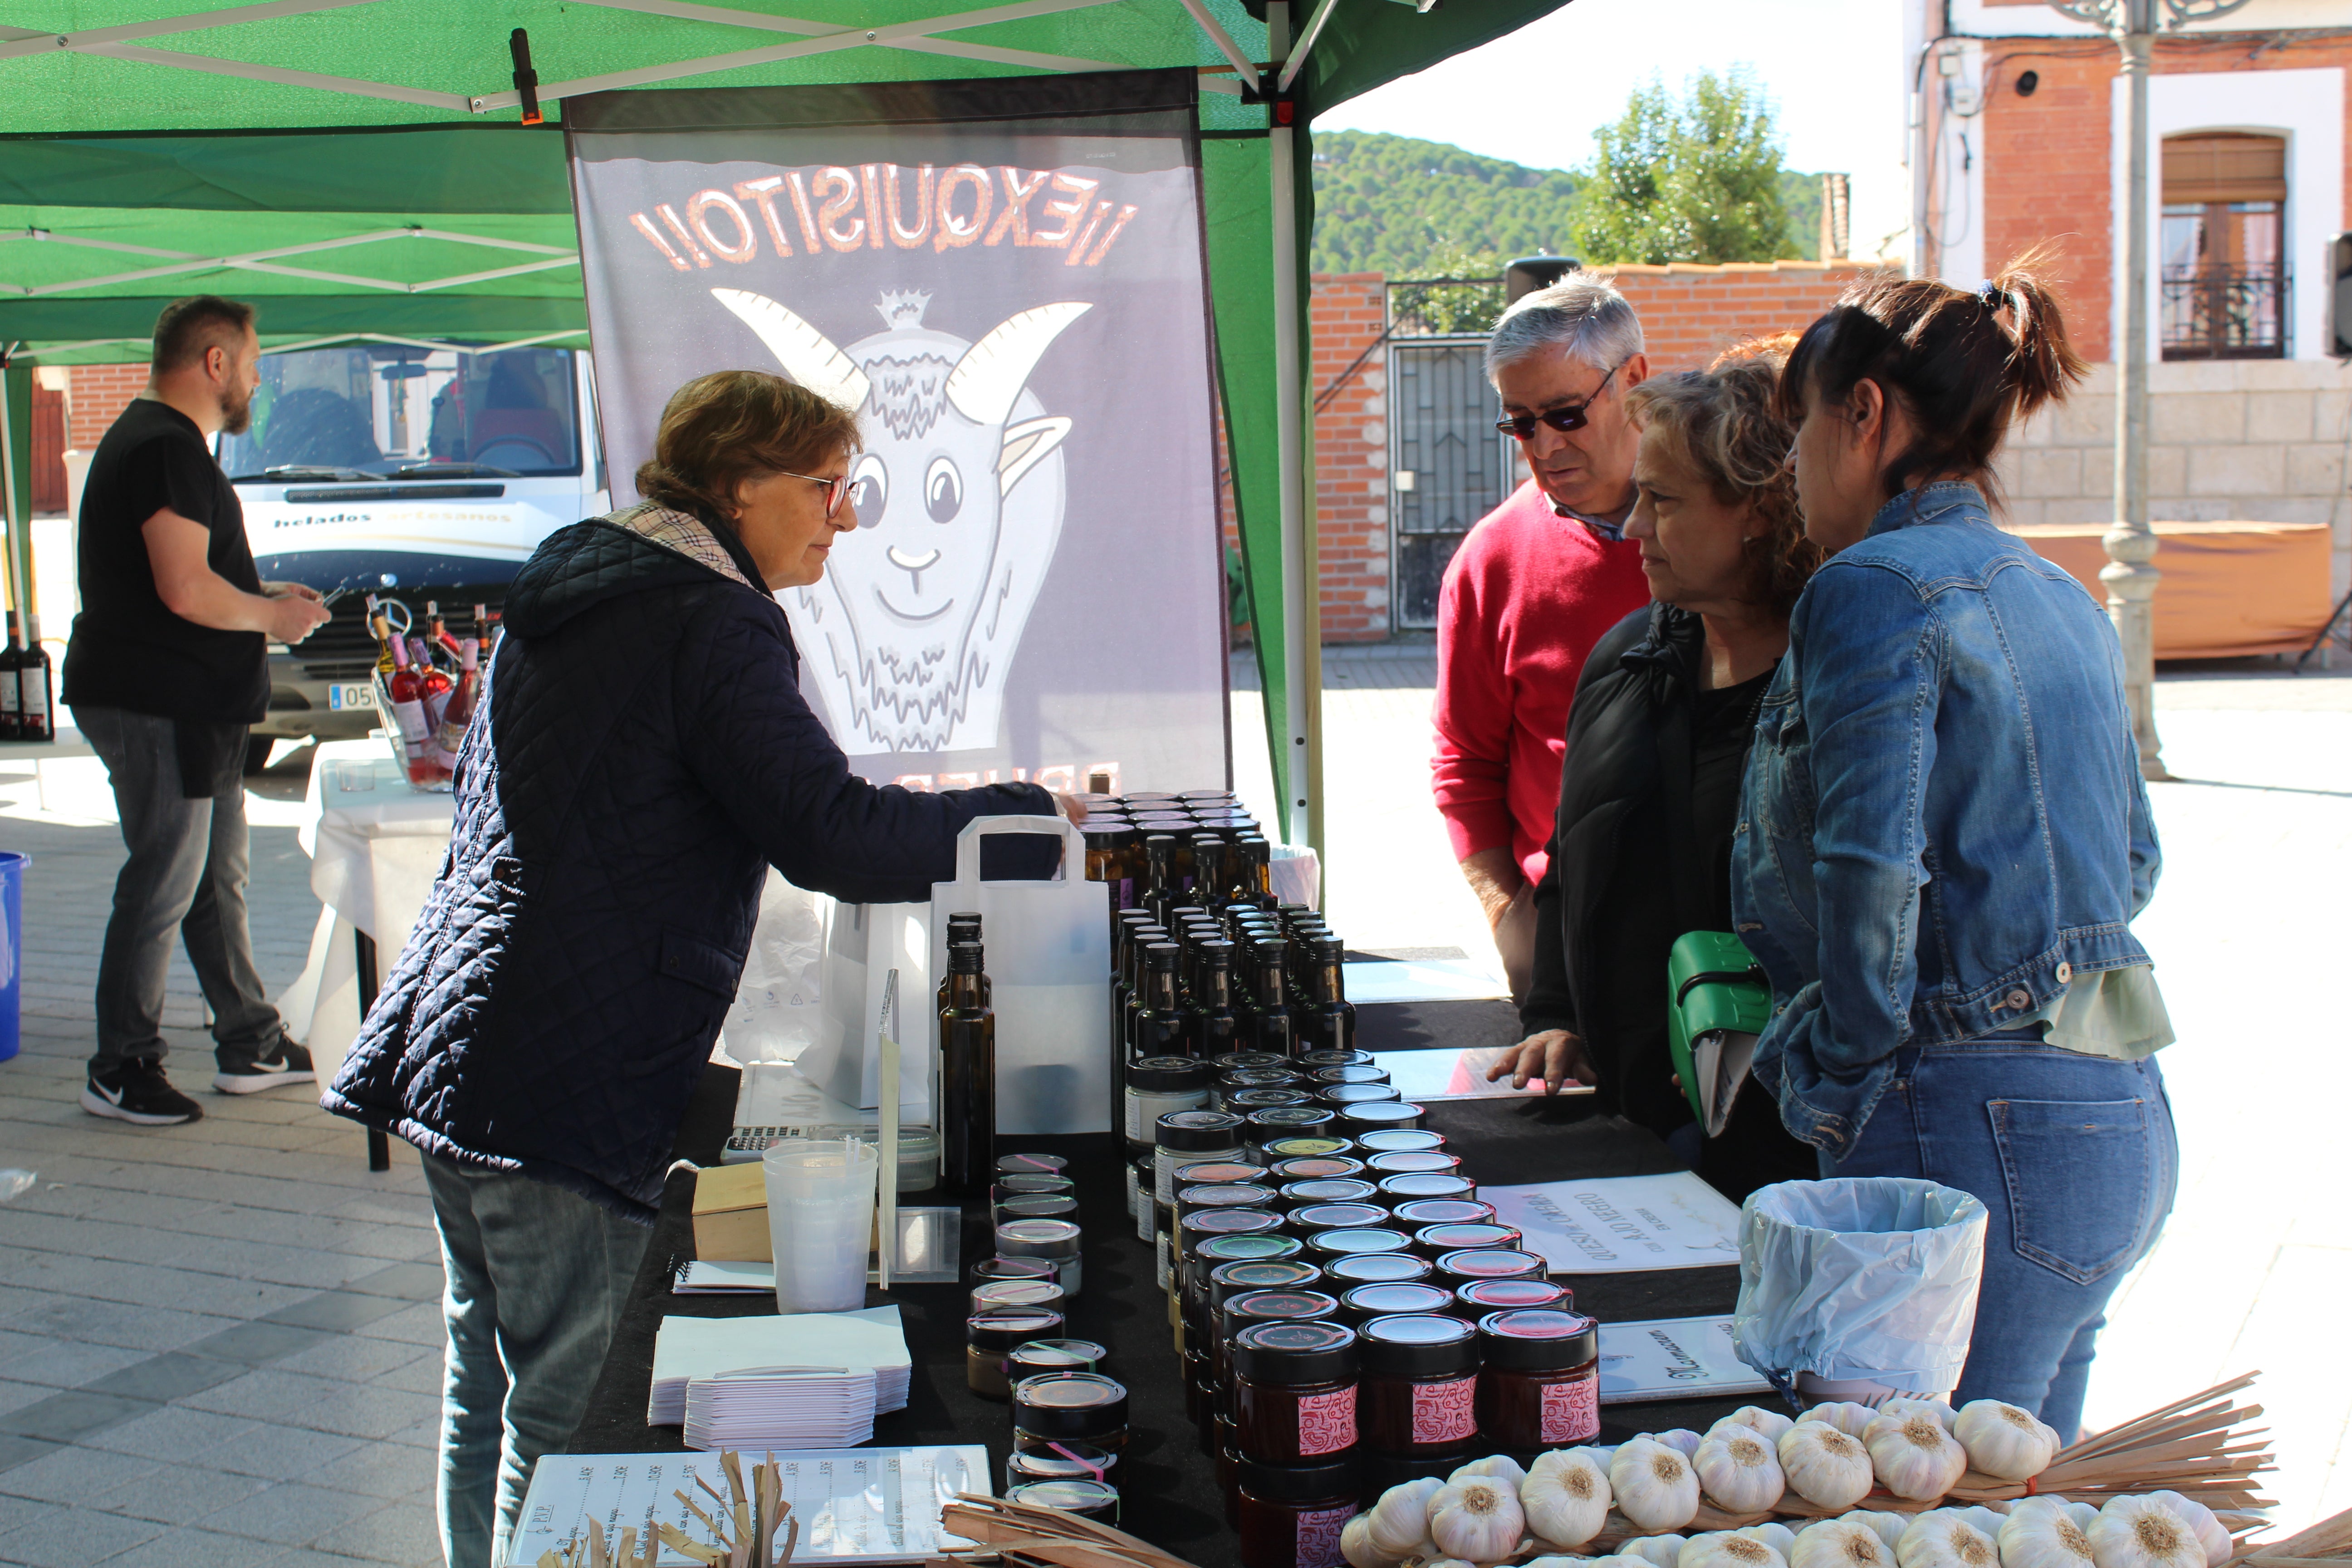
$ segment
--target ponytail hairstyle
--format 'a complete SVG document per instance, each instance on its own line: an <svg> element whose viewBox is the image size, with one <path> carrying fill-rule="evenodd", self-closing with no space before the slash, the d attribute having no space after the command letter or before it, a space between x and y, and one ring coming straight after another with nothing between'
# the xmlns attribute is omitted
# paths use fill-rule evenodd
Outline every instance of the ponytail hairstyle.
<svg viewBox="0 0 2352 1568"><path fill-rule="evenodd" d="M2063 398L2084 376L2086 365L2067 339L2057 298L2043 274L2055 252L2037 246L1972 293L1934 280L1882 274L1858 282L1806 330L1791 352L1778 392L1780 412L1792 426L1802 422L1809 391L1824 405L1843 405L1861 382L1876 382L1887 401L1903 406L1916 432L1909 445L1888 459L1880 478L1891 496L1928 477L1956 477L1997 496L1990 463L2011 425Z"/></svg>

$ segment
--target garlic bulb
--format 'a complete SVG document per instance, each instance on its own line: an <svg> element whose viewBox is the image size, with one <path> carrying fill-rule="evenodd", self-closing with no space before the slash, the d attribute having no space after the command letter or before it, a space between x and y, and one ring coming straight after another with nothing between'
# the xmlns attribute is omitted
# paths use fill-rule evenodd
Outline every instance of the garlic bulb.
<svg viewBox="0 0 2352 1568"><path fill-rule="evenodd" d="M1392 1555L1381 1551L1370 1537L1370 1514L1360 1514L1347 1521L1342 1530L1340 1542L1341 1554L1350 1568L1396 1568L1403 1560L1402 1554Z"/></svg>
<svg viewBox="0 0 2352 1568"><path fill-rule="evenodd" d="M1614 1498L1604 1469L1584 1449L1552 1450L1540 1454L1518 1490L1527 1525L1541 1544L1569 1548L1580 1546L1601 1533Z"/></svg>
<svg viewBox="0 0 2352 1568"><path fill-rule="evenodd" d="M1843 1519L1815 1522L1798 1532L1788 1560L1790 1568L1896 1568L1892 1548L1871 1525L1856 1522L1850 1514Z"/></svg>
<svg viewBox="0 0 2352 1568"><path fill-rule="evenodd" d="M1895 1396L1883 1401L1875 1413L1882 1416L1891 1416L1900 1419L1922 1412L1932 1414L1948 1431L1951 1430L1956 1420L1956 1413L1949 1404L1942 1400L1911 1396Z"/></svg>
<svg viewBox="0 0 2352 1568"><path fill-rule="evenodd" d="M1654 1568L1676 1568L1681 1549L1685 1543L1685 1536L1671 1532L1629 1539L1622 1544L1622 1552L1649 1564Z"/></svg>
<svg viewBox="0 0 2352 1568"><path fill-rule="evenodd" d="M1429 1502L1429 1534L1444 1553L1476 1563L1495 1563L1517 1552L1526 1523L1514 1484L1489 1476L1475 1476L1447 1483Z"/></svg>
<svg viewBox="0 0 2352 1568"><path fill-rule="evenodd" d="M1871 1490L1874 1479L1871 1456L1862 1441L1826 1422L1803 1418L1780 1437L1777 1448L1788 1487L1802 1498L1824 1509L1846 1509L1858 1502Z"/></svg>
<svg viewBox="0 0 2352 1568"><path fill-rule="evenodd" d="M2208 1568L2220 1568L2234 1553L2234 1544L2227 1529L2222 1525L2210 1507L2175 1491L2162 1490L2147 1494L2151 1500L2163 1503L2188 1523L2204 1549Z"/></svg>
<svg viewBox="0 0 2352 1568"><path fill-rule="evenodd" d="M1691 1464L1706 1496L1729 1513L1743 1514L1768 1510L1780 1500L1787 1486L1772 1439L1758 1431L1741 1425L1727 1423L1714 1429L1697 1448Z"/></svg>
<svg viewBox="0 0 2352 1568"><path fill-rule="evenodd" d="M1745 1426L1775 1442L1794 1423L1790 1417L1751 1405L1741 1407L1715 1424L1715 1428L1719 1429L1727 1424Z"/></svg>
<svg viewBox="0 0 2352 1568"><path fill-rule="evenodd" d="M1781 1554L1770 1546L1749 1536L1728 1531L1714 1531L1696 1536L1686 1542L1677 1555L1677 1568L1787 1568Z"/></svg>
<svg viewBox="0 0 2352 1568"><path fill-rule="evenodd" d="M2094 1557L2087 1532L2098 1512L2088 1505L2070 1503L2060 1497L2036 1496L2017 1502L1995 1536L2003 1568L2093 1568Z"/></svg>
<svg viewBox="0 0 2352 1568"><path fill-rule="evenodd" d="M2086 1533L2097 1568L2205 1568L2207 1552L2194 1528L2164 1502L2149 1496L2114 1497L2103 1506Z"/></svg>
<svg viewBox="0 0 2352 1568"><path fill-rule="evenodd" d="M1852 1402L1832 1402L1811 1407L1799 1417L1800 1421L1822 1421L1850 1436L1861 1437L1877 1413L1867 1405Z"/></svg>
<svg viewBox="0 0 2352 1568"><path fill-rule="evenodd" d="M2057 1432L2021 1407L1987 1398L1971 1402L1958 1412L1952 1425L1953 1433L1965 1449L1972 1467L1989 1476L2010 1481L2028 1480L2047 1468L2061 1445Z"/></svg>
<svg viewBox="0 0 2352 1568"><path fill-rule="evenodd" d="M1897 1497L1912 1500L1929 1500L1942 1497L1961 1478L1968 1467L1968 1454L1931 1408L1914 1408L1902 1414L1879 1415L1866 1430L1864 1439L1877 1479ZM1906 1402L1916 1406L1924 1402Z"/></svg>
<svg viewBox="0 0 2352 1568"><path fill-rule="evenodd" d="M1447 1479L1447 1484L1473 1478L1487 1478L1507 1483L1515 1493L1528 1474L1516 1461L1507 1455L1496 1454L1471 1462L1455 1468Z"/></svg>
<svg viewBox="0 0 2352 1568"><path fill-rule="evenodd" d="M1609 1479L1618 1510L1639 1530L1675 1531L1688 1523L1696 1514L1700 1495L1699 1481L1684 1454L1676 1448L1651 1439L1638 1437L1620 1447L1610 1466Z"/></svg>
<svg viewBox="0 0 2352 1568"><path fill-rule="evenodd" d="M1702 1438L1702 1435L1689 1429L1671 1429L1666 1431L1645 1435L1653 1440L1677 1450L1686 1458L1694 1457Z"/></svg>
<svg viewBox="0 0 2352 1568"><path fill-rule="evenodd" d="M1528 1560L1519 1568L1590 1568L1593 1560L1573 1555L1552 1554L1536 1557Z"/></svg>
<svg viewBox="0 0 2352 1568"><path fill-rule="evenodd" d="M1912 1521L1912 1515L1892 1510L1856 1510L1841 1516L1842 1521L1860 1524L1875 1531L1888 1550L1891 1562L1893 1549L1896 1546Z"/></svg>
<svg viewBox="0 0 2352 1568"><path fill-rule="evenodd" d="M1898 1568L1999 1568L1999 1553L1994 1540L1953 1510L1931 1510L1917 1515L1895 1548ZM1909 1420L1922 1419L1916 1413Z"/></svg>
<svg viewBox="0 0 2352 1568"><path fill-rule="evenodd" d="M1590 1559L1570 1558L1565 1561L1582 1568L1660 1568L1647 1557L1632 1553L1629 1542L1626 1552Z"/></svg>
<svg viewBox="0 0 2352 1568"><path fill-rule="evenodd" d="M1437 1553L1422 1550L1429 1538L1429 1504L1445 1484L1435 1478L1424 1478L1388 1489L1365 1516L1370 1542L1382 1554L1400 1559L1411 1556L1433 1556Z"/></svg>
<svg viewBox="0 0 2352 1568"><path fill-rule="evenodd" d="M1776 1521L1770 1521L1756 1525L1744 1527L1734 1532L1760 1541L1770 1546L1785 1559L1793 1549L1796 1533L1790 1526Z"/></svg>

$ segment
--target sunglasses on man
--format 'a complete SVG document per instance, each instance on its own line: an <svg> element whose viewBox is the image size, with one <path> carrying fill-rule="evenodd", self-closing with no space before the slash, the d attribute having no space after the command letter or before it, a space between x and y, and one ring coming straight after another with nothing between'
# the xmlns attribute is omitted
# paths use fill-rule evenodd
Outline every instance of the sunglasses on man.
<svg viewBox="0 0 2352 1568"><path fill-rule="evenodd" d="M1496 421L1496 428L1524 442L1532 439L1538 424L1565 434L1585 427L1590 421L1590 407L1602 396L1617 369L1622 367L1622 362L1610 369L1594 393L1580 402L1536 414L1504 417Z"/></svg>

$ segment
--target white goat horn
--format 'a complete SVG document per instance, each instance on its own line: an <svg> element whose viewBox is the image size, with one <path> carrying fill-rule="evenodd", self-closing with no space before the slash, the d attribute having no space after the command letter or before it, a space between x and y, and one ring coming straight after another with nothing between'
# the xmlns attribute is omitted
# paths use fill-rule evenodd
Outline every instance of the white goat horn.
<svg viewBox="0 0 2352 1568"><path fill-rule="evenodd" d="M713 296L753 330L794 382L853 411L865 404L869 387L869 378L826 336L799 316L775 301L752 292L714 288Z"/></svg>
<svg viewBox="0 0 2352 1568"><path fill-rule="evenodd" d="M946 382L944 395L961 415L984 426L1003 424L1035 364L1062 331L1092 307L1085 302L1058 302L1026 310L1011 317L966 351Z"/></svg>

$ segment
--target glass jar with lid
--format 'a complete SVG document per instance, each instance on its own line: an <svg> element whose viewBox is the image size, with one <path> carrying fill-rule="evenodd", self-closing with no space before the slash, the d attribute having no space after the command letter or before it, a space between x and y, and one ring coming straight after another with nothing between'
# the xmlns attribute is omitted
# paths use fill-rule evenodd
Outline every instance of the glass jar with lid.
<svg viewBox="0 0 2352 1568"><path fill-rule="evenodd" d="M1455 1316L1430 1313L1374 1318L1360 1325L1359 1418L1360 1437L1367 1448L1386 1454L1427 1457L1463 1450L1479 1432L1475 1404L1480 1362L1478 1331L1471 1322Z"/></svg>
<svg viewBox="0 0 2352 1568"><path fill-rule="evenodd" d="M1263 1152L1277 1142L1299 1137L1333 1135L1338 1121L1337 1113L1328 1107L1300 1103L1260 1108L1251 1110L1243 1135L1245 1142L1260 1152L1260 1158L1267 1158Z"/></svg>
<svg viewBox="0 0 2352 1568"><path fill-rule="evenodd" d="M1353 1328L1378 1317L1456 1313L1458 1307L1454 1295L1440 1287L1420 1282L1402 1281L1359 1285L1339 1293L1340 1319Z"/></svg>
<svg viewBox="0 0 2352 1568"><path fill-rule="evenodd" d="M1433 1282L1454 1289L1482 1280L1543 1277L1549 1265L1540 1255L1505 1247L1476 1247L1444 1253L1435 1258Z"/></svg>
<svg viewBox="0 0 2352 1568"><path fill-rule="evenodd" d="M1457 1310L1477 1320L1497 1310L1518 1309L1573 1310L1573 1296L1570 1289L1548 1279L1533 1278L1513 1278L1475 1281L1457 1288L1454 1293Z"/></svg>
<svg viewBox="0 0 2352 1568"><path fill-rule="evenodd" d="M1246 1182L1226 1182L1182 1187L1178 1190L1175 1209L1179 1223L1192 1214L1210 1209L1225 1208L1273 1208L1277 1195L1271 1187Z"/></svg>
<svg viewBox="0 0 2352 1568"><path fill-rule="evenodd" d="M1094 1445L1075 1442L1058 1446L1059 1451L1050 1450L1035 1453L1013 1452L1008 1458L1006 1469L1008 1487L1038 1480L1061 1479L1109 1480L1120 1456Z"/></svg>
<svg viewBox="0 0 2352 1568"><path fill-rule="evenodd" d="M1081 1293L1081 1229L1075 1222L1057 1218L1029 1218L1006 1221L995 1226L995 1246L998 1256L1036 1258L1055 1263L1059 1270L1057 1278L1063 1289L1073 1300Z"/></svg>
<svg viewBox="0 0 2352 1568"><path fill-rule="evenodd" d="M1376 1204L1377 1188L1369 1182L1347 1176L1326 1176L1291 1181L1277 1188L1276 1205L1286 1211L1315 1205L1337 1204L1354 1205ZM1289 1162L1286 1163L1349 1163L1353 1162Z"/></svg>
<svg viewBox="0 0 2352 1568"><path fill-rule="evenodd" d="M1007 1488L1006 1501L1050 1508L1114 1527L1119 1517L1119 1497L1117 1489L1106 1481L1082 1477L1067 1477L1025 1482Z"/></svg>
<svg viewBox="0 0 2352 1568"><path fill-rule="evenodd" d="M1156 1130L1160 1115L1205 1108L1213 1079L1207 1064L1188 1056L1155 1056L1137 1058L1126 1063L1123 1093L1123 1136L1129 1150L1148 1152L1156 1146Z"/></svg>
<svg viewBox="0 0 2352 1568"><path fill-rule="evenodd" d="M1475 1200L1476 1183L1454 1173L1420 1172L1391 1174L1381 1178L1377 1184L1387 1201L1392 1204L1437 1199Z"/></svg>
<svg viewBox="0 0 2352 1568"><path fill-rule="evenodd" d="M1356 1390L1356 1335L1352 1330L1333 1322L1285 1321L1252 1324L1237 1332L1228 1352L1238 1447L1244 1459L1276 1465L1296 1465L1347 1451L1357 1442Z"/></svg>
<svg viewBox="0 0 2352 1568"><path fill-rule="evenodd" d="M1321 1230L1336 1228L1358 1228L1381 1226L1389 1219L1389 1211L1378 1205L1362 1202L1328 1202L1304 1205L1288 1209L1285 1215L1285 1228L1306 1238Z"/></svg>
<svg viewBox="0 0 2352 1568"><path fill-rule="evenodd" d="M1404 1233L1385 1227L1369 1226L1317 1230L1306 1237L1308 1257L1321 1267L1329 1267L1326 1261L1362 1253L1402 1253L1411 1246L1411 1239Z"/></svg>
<svg viewBox="0 0 2352 1568"><path fill-rule="evenodd" d="M1296 1259L1303 1255L1304 1246L1295 1237L1272 1231L1207 1237L1201 1245L1198 1266L1191 1282L1181 1298L1181 1310L1187 1343L1196 1335L1205 1342L1213 1326L1207 1277L1222 1263L1239 1261L1272 1261Z"/></svg>
<svg viewBox="0 0 2352 1568"><path fill-rule="evenodd" d="M1198 1257L1200 1246L1213 1237L1277 1232L1282 1218L1268 1209L1206 1209L1187 1216L1177 1232L1169 1290L1180 1298L1194 1289L1193 1279L1205 1274Z"/></svg>
<svg viewBox="0 0 2352 1568"><path fill-rule="evenodd" d="M1066 1323L1062 1312L1047 1308L1001 1308L971 1316L967 1322L967 1385L971 1392L984 1398L1007 1399L1012 1390L1005 1371L1006 1359L1013 1350L1034 1340L1060 1335Z"/></svg>
<svg viewBox="0 0 2352 1568"><path fill-rule="evenodd" d="M1006 1358L1005 1370L1008 1384L1016 1384L1027 1378L1054 1372L1097 1370L1109 1354L1106 1347L1094 1342L1073 1339L1042 1339L1027 1342L1015 1348Z"/></svg>
<svg viewBox="0 0 2352 1568"><path fill-rule="evenodd" d="M1530 1309L1496 1311L1478 1321L1478 1345L1482 1363L1477 1397L1477 1426L1487 1439L1501 1447L1525 1449L1587 1442L1599 1434L1598 1323L1588 1316L1556 1310Z"/></svg>
<svg viewBox="0 0 2352 1568"><path fill-rule="evenodd" d="M1465 1222L1425 1226L1413 1232L1415 1250L1433 1258L1462 1250L1515 1247L1523 1238L1514 1227L1489 1222Z"/></svg>
<svg viewBox="0 0 2352 1568"><path fill-rule="evenodd" d="M1338 1109L1335 1128L1339 1134L1362 1142L1366 1137L1386 1131L1416 1131L1424 1108L1412 1102L1391 1099L1366 1100Z"/></svg>
<svg viewBox="0 0 2352 1568"><path fill-rule="evenodd" d="M1303 1061L1314 1082L1329 1085L1345 1084L1388 1084L1391 1080L1390 1072L1369 1062L1307 1066Z"/></svg>
<svg viewBox="0 0 2352 1568"><path fill-rule="evenodd" d="M1321 1155L1290 1156L1270 1159L1265 1168L1265 1179L1282 1184L1303 1181L1343 1179L1361 1179L1366 1169L1365 1163L1343 1155L1325 1154Z"/></svg>
<svg viewBox="0 0 2352 1568"><path fill-rule="evenodd" d="M1282 1321L1315 1321L1335 1319L1338 1309L1337 1299L1321 1290L1285 1289L1250 1291L1231 1295L1213 1313L1213 1355L1215 1381L1225 1395L1220 1405L1231 1415L1230 1352L1234 1338L1244 1330L1260 1323Z"/></svg>
<svg viewBox="0 0 2352 1568"><path fill-rule="evenodd" d="M1067 1293L1057 1282L1042 1279L990 1279L979 1282L971 1288L969 1300L969 1312L978 1314L1000 1308L1039 1307L1061 1310Z"/></svg>
<svg viewBox="0 0 2352 1568"><path fill-rule="evenodd" d="M1123 1449L1127 1436L1129 1398L1125 1385L1098 1373L1070 1371L1034 1375L1012 1385L1013 1422L1016 1439L1031 1446L1082 1441L1112 1450Z"/></svg>
<svg viewBox="0 0 2352 1568"><path fill-rule="evenodd" d="M1429 1260L1408 1252L1368 1252L1323 1258L1318 1262L1335 1289L1343 1290L1360 1284L1418 1282L1428 1280L1434 1270Z"/></svg>
<svg viewBox="0 0 2352 1568"><path fill-rule="evenodd" d="M1281 1137L1269 1138L1259 1145L1260 1154L1270 1165L1295 1158L1354 1158L1354 1146L1349 1141L1323 1132L1286 1132ZM1351 1171L1339 1173L1356 1174L1360 1173Z"/></svg>
<svg viewBox="0 0 2352 1568"><path fill-rule="evenodd" d="M1346 1522L1359 1512L1353 1467L1342 1457L1303 1465L1283 1466L1260 1464L1236 1456L1234 1498L1241 1568L1341 1568L1340 1535Z"/></svg>
<svg viewBox="0 0 2352 1568"><path fill-rule="evenodd" d="M1349 1134L1351 1141L1368 1155L1371 1153L1403 1151L1430 1151L1442 1149L1446 1142L1442 1134L1414 1126L1387 1126L1379 1128L1364 1128L1360 1134Z"/></svg>
<svg viewBox="0 0 2352 1568"><path fill-rule="evenodd" d="M1173 1181L1176 1189L1210 1184L1255 1183L1262 1181L1267 1174L1263 1167L1246 1161L1219 1160L1181 1164L1177 1167Z"/></svg>
<svg viewBox="0 0 2352 1568"><path fill-rule="evenodd" d="M1491 1205L1477 1199L1419 1199L1395 1205L1392 1211L1397 1223L1416 1230L1433 1225L1495 1223L1495 1211Z"/></svg>
<svg viewBox="0 0 2352 1568"><path fill-rule="evenodd" d="M1210 1058L1209 1065L1220 1077L1234 1071L1269 1069L1292 1070L1292 1064L1287 1057L1273 1052L1245 1050L1222 1054Z"/></svg>
<svg viewBox="0 0 2352 1568"><path fill-rule="evenodd" d="M1411 1173L1452 1173L1459 1171L1460 1157L1437 1150L1409 1149L1376 1152L1366 1156L1365 1164L1378 1174L1369 1178L1376 1181L1389 1175Z"/></svg>
<svg viewBox="0 0 2352 1568"><path fill-rule="evenodd" d="M1300 1067L1308 1070L1341 1066L1371 1065L1374 1060L1370 1053L1360 1049L1340 1047L1320 1047L1302 1054L1297 1060Z"/></svg>
<svg viewBox="0 0 2352 1568"><path fill-rule="evenodd" d="M1313 1103L1313 1096L1303 1087L1253 1087L1225 1091L1220 1103L1226 1109L1245 1116L1265 1110L1307 1108Z"/></svg>

